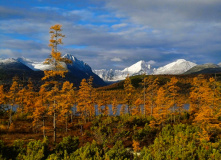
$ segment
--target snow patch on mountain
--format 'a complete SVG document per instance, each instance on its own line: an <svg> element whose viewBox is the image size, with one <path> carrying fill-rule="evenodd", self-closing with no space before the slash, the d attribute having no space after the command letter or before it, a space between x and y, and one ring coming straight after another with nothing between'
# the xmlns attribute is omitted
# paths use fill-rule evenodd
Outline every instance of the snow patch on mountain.
<svg viewBox="0 0 221 160"><path fill-rule="evenodd" d="M70 66L77 68L82 71L88 72L89 70L91 73L92 70L90 66L86 63L82 61L77 59L77 58L70 54L66 54L62 57L65 58L66 58L72 61L72 64L67 64Z"/></svg>
<svg viewBox="0 0 221 160"><path fill-rule="evenodd" d="M0 64L6 64L13 63L17 62L16 59L12 58L7 58L9 59L0 59Z"/></svg>
<svg viewBox="0 0 221 160"><path fill-rule="evenodd" d="M93 72L99 76L101 78L106 81L117 81L125 79L127 76L128 75L130 76L144 74L151 74L152 72L150 65L146 62L142 60L134 64L129 67L126 68L122 70L114 70L112 69L108 70L104 69L98 70L93 70Z"/></svg>
<svg viewBox="0 0 221 160"><path fill-rule="evenodd" d="M122 70L111 70L113 69L108 70L104 69L98 70L93 70L94 74L95 73L101 78L106 81L117 81L125 79L127 75L131 76L136 75L140 75L144 73L148 75L152 74L156 75L165 74L169 74L173 75L182 74L184 73L193 67L197 65L198 64L192 63L194 62L187 61L184 59L179 59L175 61L157 69L151 69L151 65L146 62L142 60Z"/></svg>
<svg viewBox="0 0 221 160"><path fill-rule="evenodd" d="M176 75L185 73L187 71L193 67L197 65L198 64L192 63L194 62L187 61L184 59L178 59L177 61L170 63L166 65L155 70L153 74L155 75L166 74Z"/></svg>
<svg viewBox="0 0 221 160"><path fill-rule="evenodd" d="M31 69L35 71L41 71L48 70L52 70L53 68L52 66L48 64L44 64L44 62L34 62L30 60L23 57L19 58L16 59L16 60L22 63Z"/></svg>
<svg viewBox="0 0 221 160"><path fill-rule="evenodd" d="M31 69L35 71L36 71L53 70L54 67L53 66L49 64L45 64L44 62L34 62L30 60L23 57L19 58L15 59L17 60L14 60L22 63ZM72 68L76 68L82 71L87 72L92 72L92 70L90 66L86 63L82 61L77 59L77 58L70 54L66 54L61 58L66 58L72 61L72 64L68 64L68 66ZM63 62L61 62L61 63L64 68L68 68L66 64Z"/></svg>

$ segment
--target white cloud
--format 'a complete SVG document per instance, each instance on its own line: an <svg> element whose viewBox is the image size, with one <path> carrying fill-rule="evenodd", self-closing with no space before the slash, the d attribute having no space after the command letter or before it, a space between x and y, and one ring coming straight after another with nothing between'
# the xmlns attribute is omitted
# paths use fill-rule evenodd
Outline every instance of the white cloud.
<svg viewBox="0 0 221 160"><path fill-rule="evenodd" d="M155 65L157 63L153 60L149 60L151 61L146 62L151 65Z"/></svg>
<svg viewBox="0 0 221 160"><path fill-rule="evenodd" d="M116 62L121 62L123 60L120 58L115 57L110 60Z"/></svg>
<svg viewBox="0 0 221 160"><path fill-rule="evenodd" d="M112 25L112 28L116 29L120 28L125 27L129 24L123 23L118 24Z"/></svg>
<svg viewBox="0 0 221 160"><path fill-rule="evenodd" d="M13 51L10 49L0 49L0 55L1 57L10 58L13 56Z"/></svg>

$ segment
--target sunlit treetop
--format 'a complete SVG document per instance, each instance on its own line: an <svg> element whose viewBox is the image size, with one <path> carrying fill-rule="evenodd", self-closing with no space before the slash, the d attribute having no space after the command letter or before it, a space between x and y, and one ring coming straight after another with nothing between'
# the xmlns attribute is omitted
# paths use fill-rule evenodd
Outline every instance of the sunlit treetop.
<svg viewBox="0 0 221 160"><path fill-rule="evenodd" d="M52 70L48 71L44 71L45 75L45 77L41 78L44 80L50 77L54 77L58 75L62 77L64 77L67 72L67 67L66 69L65 64L66 64L72 63L72 61L66 58L62 58L61 56L61 52L58 51L57 47L59 44L63 44L62 42L62 38L66 36L62 34L61 35L62 28L61 30L62 25L58 24L56 24L50 27L51 31L49 33L51 34L51 38L49 41L49 47L51 47L51 52L50 57L46 59L44 63L47 64L51 65L53 67Z"/></svg>

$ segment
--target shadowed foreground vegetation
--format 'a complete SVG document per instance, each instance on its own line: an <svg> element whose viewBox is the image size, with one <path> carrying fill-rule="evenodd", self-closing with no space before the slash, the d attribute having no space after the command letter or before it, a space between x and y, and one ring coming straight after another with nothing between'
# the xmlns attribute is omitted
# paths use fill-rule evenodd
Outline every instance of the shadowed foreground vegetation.
<svg viewBox="0 0 221 160"><path fill-rule="evenodd" d="M38 134L30 131L29 133L24 133L22 138L4 143L4 141L0 140L0 155L1 159L33 159L37 160L46 159L124 159L202 159L221 159L221 150L220 129L212 130L209 134L199 127L191 123L190 115L186 112L183 112L180 117L181 121L175 124L171 124L169 118L163 126L152 126L153 119L149 116L148 117L140 116L131 116L127 114L120 116L105 117L101 115L94 118L95 119L83 125L83 129L77 126L65 133L64 130L59 132L63 133L63 139L60 133L59 142L55 143L52 141L53 135L48 131L49 138L43 138L38 136L39 140L31 139L25 139L31 135L34 139ZM9 132L4 134L1 133L1 139L11 138L15 138L19 131L16 131L16 126L14 129L10 128ZM64 136L68 134L72 136Z"/></svg>

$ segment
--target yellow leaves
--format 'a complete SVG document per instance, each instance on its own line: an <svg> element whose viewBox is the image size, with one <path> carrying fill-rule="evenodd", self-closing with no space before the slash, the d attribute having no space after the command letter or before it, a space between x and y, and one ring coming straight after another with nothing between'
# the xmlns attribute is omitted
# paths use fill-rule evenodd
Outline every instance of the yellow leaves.
<svg viewBox="0 0 221 160"><path fill-rule="evenodd" d="M0 124L0 131L6 131L8 127L6 126L8 125Z"/></svg>
<svg viewBox="0 0 221 160"><path fill-rule="evenodd" d="M131 81L129 77L130 76L127 76L124 82L124 88L127 94L130 94L134 92L135 90L131 83Z"/></svg>
<svg viewBox="0 0 221 160"><path fill-rule="evenodd" d="M140 145L141 144L137 141L133 140L133 144L132 144L134 152L139 152L141 150Z"/></svg>
<svg viewBox="0 0 221 160"><path fill-rule="evenodd" d="M59 52L52 53L54 52L51 53L52 58L56 60L56 61L60 61L61 59L61 53Z"/></svg>
<svg viewBox="0 0 221 160"><path fill-rule="evenodd" d="M135 107L133 107L132 111L132 115L137 115L141 114L141 106L139 105L143 104L143 102L139 97L134 103Z"/></svg>
<svg viewBox="0 0 221 160"><path fill-rule="evenodd" d="M209 80L210 84L211 83L215 82L215 80L212 76Z"/></svg>
<svg viewBox="0 0 221 160"><path fill-rule="evenodd" d="M66 36L60 33L57 33L58 38L59 37L63 37L62 38Z"/></svg>
<svg viewBox="0 0 221 160"><path fill-rule="evenodd" d="M204 129L203 130L203 131L198 133L199 135L199 139L202 143L204 141L209 142L210 140L211 135L209 135L207 131Z"/></svg>
<svg viewBox="0 0 221 160"><path fill-rule="evenodd" d="M51 35L51 39L48 41L50 42L49 47L50 47L56 51L57 53L57 45L59 44L63 44L62 41L63 36L64 38L65 36L58 32L62 31L61 30L62 25L57 24L53 26L52 25L50 29L52 30L49 32ZM59 38L60 36L61 38Z"/></svg>
<svg viewBox="0 0 221 160"><path fill-rule="evenodd" d="M124 87L125 95L125 99L124 99L126 104L127 104L129 108L130 108L130 107L132 104L133 99L134 95L135 89L131 83L131 81L129 77L130 76L127 76L124 82Z"/></svg>
<svg viewBox="0 0 221 160"><path fill-rule="evenodd" d="M73 85L73 83L68 82L70 81L65 81L63 84L63 86L61 92L70 91L72 89Z"/></svg>
<svg viewBox="0 0 221 160"><path fill-rule="evenodd" d="M59 76L64 77L65 77L65 73L67 73L67 71L54 71L50 70L48 71L44 71L45 76L41 79L44 80L45 80L51 77Z"/></svg>
<svg viewBox="0 0 221 160"><path fill-rule="evenodd" d="M47 46L51 47L54 47L54 44L51 43Z"/></svg>
<svg viewBox="0 0 221 160"><path fill-rule="evenodd" d="M170 99L174 99L175 98L179 95L178 92L180 89L177 85L178 79L174 77L173 76L169 82L167 82L166 87L168 90L168 94L170 98Z"/></svg>
<svg viewBox="0 0 221 160"><path fill-rule="evenodd" d="M61 30L62 25L58 24L56 24L52 26L49 28L52 30L58 31L62 31Z"/></svg>
<svg viewBox="0 0 221 160"><path fill-rule="evenodd" d="M49 41L52 43L56 43L56 40L50 39Z"/></svg>
<svg viewBox="0 0 221 160"><path fill-rule="evenodd" d="M153 120L151 120L149 125L151 128L155 128L156 124L157 123Z"/></svg>
<svg viewBox="0 0 221 160"><path fill-rule="evenodd" d="M43 126L40 128L43 132L43 130L50 130L52 128L47 126Z"/></svg>
<svg viewBox="0 0 221 160"><path fill-rule="evenodd" d="M47 58L44 63L44 64L48 64L52 66L52 69L49 71L44 71L45 75L42 79L42 80L46 80L46 79L55 77L56 76L61 76L62 78L65 77L65 73L67 73L67 70L65 65L63 64L67 63L71 63L71 61L61 57L61 52L57 51L57 46L58 44L62 44L62 38L65 36L60 33L62 25L58 24L55 25L50 27L51 31L49 33L51 34L51 38L49 41L49 47L51 47L51 51L50 58Z"/></svg>
<svg viewBox="0 0 221 160"><path fill-rule="evenodd" d="M58 44L63 44L62 41L62 39L60 38L57 40Z"/></svg>
<svg viewBox="0 0 221 160"><path fill-rule="evenodd" d="M86 120L85 118L91 117L95 114L94 107L94 90L92 86L92 84L88 84L90 83L90 79L88 83L87 80L86 79L82 79L81 83L79 87L80 88L78 92L78 100L77 98L78 105L77 105L79 112L80 110L81 117L85 120Z"/></svg>
<svg viewBox="0 0 221 160"><path fill-rule="evenodd" d="M112 107L113 115L116 115L117 111L117 107L118 103L116 98L115 97L112 103Z"/></svg>
<svg viewBox="0 0 221 160"><path fill-rule="evenodd" d="M125 104L122 104L120 111L120 115L124 115L126 106Z"/></svg>
<svg viewBox="0 0 221 160"><path fill-rule="evenodd" d="M156 100L156 106L154 110L153 115L156 120L159 124L163 123L166 119L166 115L168 114L168 108L167 103L168 103L166 95L166 90L162 87L160 87L157 93Z"/></svg>
<svg viewBox="0 0 221 160"><path fill-rule="evenodd" d="M12 105L12 106L16 103L18 96L18 94L17 94L19 90L18 79L17 78L13 78L13 82L7 95L8 100L9 100L10 105Z"/></svg>
<svg viewBox="0 0 221 160"><path fill-rule="evenodd" d="M202 75L198 75L200 76L194 78L192 84L193 86L190 95L190 112L195 115L194 116L194 124L200 126L200 128L204 130L203 131L200 136L201 136L201 140L209 140L209 136L207 134L207 137L205 131L208 131L214 129L219 128L220 123L217 118L218 118L220 110L220 94L221 92L219 88L219 85L213 77L208 80L202 77Z"/></svg>
<svg viewBox="0 0 221 160"><path fill-rule="evenodd" d="M139 98L135 101L134 105L135 103L135 106L139 106L144 102Z"/></svg>
<svg viewBox="0 0 221 160"><path fill-rule="evenodd" d="M11 123L9 129L10 132L14 132L15 131L15 127L14 123Z"/></svg>
<svg viewBox="0 0 221 160"><path fill-rule="evenodd" d="M0 105L4 103L4 99L5 95L3 85L1 85L0 88Z"/></svg>
<svg viewBox="0 0 221 160"><path fill-rule="evenodd" d="M75 94L73 85L74 84L67 81L65 83L64 81L62 88L60 92L59 102L60 106L60 109L61 121L67 120L66 119L67 114L71 113L71 107L73 106L75 99L74 100Z"/></svg>

